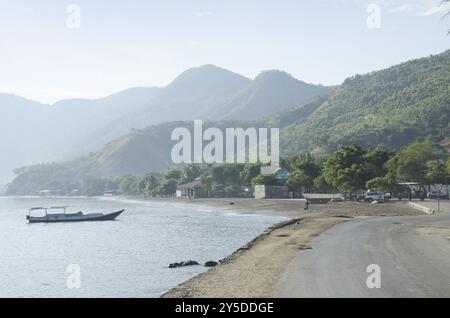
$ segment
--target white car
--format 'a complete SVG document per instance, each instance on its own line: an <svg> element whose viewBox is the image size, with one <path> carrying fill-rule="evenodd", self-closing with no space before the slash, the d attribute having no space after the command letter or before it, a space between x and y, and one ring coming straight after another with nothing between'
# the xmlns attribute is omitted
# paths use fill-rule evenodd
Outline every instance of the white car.
<svg viewBox="0 0 450 318"><path fill-rule="evenodd" d="M364 200L367 202L371 202L375 201L384 202L385 200L385 193L381 192L376 192L368 191L365 195L365 196Z"/></svg>

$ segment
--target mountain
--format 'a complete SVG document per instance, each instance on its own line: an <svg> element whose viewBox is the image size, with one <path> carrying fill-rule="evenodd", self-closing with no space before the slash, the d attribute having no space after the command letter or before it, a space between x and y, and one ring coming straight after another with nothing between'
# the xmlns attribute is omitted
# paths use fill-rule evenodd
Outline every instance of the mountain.
<svg viewBox="0 0 450 318"><path fill-rule="evenodd" d="M281 128L281 152L283 156L294 155L304 151L311 151L316 154L321 155L329 153L341 145L356 143L366 146L383 145L392 149L398 149L419 138L429 138L442 147L442 151L450 152L450 50L441 54L411 61L394 66L387 69L349 78L340 86L329 92L327 96L316 97L300 105L274 113L256 121L212 121L205 123L205 127L277 127ZM192 128L192 120L181 122L167 122L134 131L115 140L88 156L70 162L33 166L17 171L18 176L8 189L10 194L26 194L43 187L43 180L49 186L57 179L60 185L76 179L146 173L152 171L161 171L172 165L170 151L175 142L171 141L170 136L173 129L177 127ZM173 105L180 105L190 99L188 92L179 88L185 86L177 83L170 94L156 96L152 103L158 98L174 101L170 96L178 96L179 103L175 101ZM210 98L210 104L214 104L218 95L200 90L193 95ZM245 86L239 93L246 91L253 82L243 79L241 85ZM43 107L33 104L22 107ZM203 111L203 105L194 110ZM187 73L188 83L193 81ZM286 74L277 74L285 79ZM235 99L231 98L228 103Z"/></svg>
<svg viewBox="0 0 450 318"><path fill-rule="evenodd" d="M205 65L187 70L178 76L174 81L164 88L148 87L131 88L112 95L97 99L69 99L60 101L52 105L46 105L24 99L20 97L0 93L0 121L2 136L7 136L0 140L0 150L8 154L7 158L0 159L0 180L11 175L12 169L25 165L47 161L62 161L85 155L98 149L107 143L128 133L151 125L178 120L208 119L212 120L231 119L250 120L300 104L310 97L328 92L330 88L306 84L283 72L277 71L264 72L254 80L213 65Z"/></svg>
<svg viewBox="0 0 450 318"><path fill-rule="evenodd" d="M212 65L207 65L190 69L184 72L162 91L163 92L138 113L129 114L126 120L133 122L132 126L141 128L144 123L149 124L177 120L207 119L212 120L232 119L247 120L259 119L266 115L301 104L313 97L327 94L332 88L319 85L307 84L294 78L290 75L281 71L267 71L262 73L253 80L244 77L240 75Z"/></svg>
<svg viewBox="0 0 450 318"><path fill-rule="evenodd" d="M302 81L296 79L284 71L273 70L263 72L247 85L243 90L226 102L221 105L210 118L215 119L220 118L250 120L259 119L270 114L291 108L299 105L315 97L325 95L330 92L333 88L319 85L308 84Z"/></svg>
<svg viewBox="0 0 450 318"><path fill-rule="evenodd" d="M136 112L147 105L161 93L162 89L155 87L138 87L125 90L103 98L91 100L83 99L76 99L64 100L56 103L51 107L52 111L47 119L51 124L61 128L61 134L59 139L52 145L52 149L62 152L66 158L83 155L95 150L102 146L106 143L128 132L134 127L129 125L121 120L129 114ZM65 144L69 148L64 148Z"/></svg>
<svg viewBox="0 0 450 318"><path fill-rule="evenodd" d="M223 102L236 94L249 84L251 81L243 76L213 65L205 65L203 66L189 69L178 76L175 80L162 90L158 96L149 103L137 111L129 114L121 120L129 123L129 126L136 128L142 128L152 124L170 121L195 119L198 118L207 118L212 109L219 107Z"/></svg>
<svg viewBox="0 0 450 318"><path fill-rule="evenodd" d="M31 142L35 135L40 135L47 129L42 123L48 111L48 106L37 102L31 101L21 97L9 94L0 94L0 152L2 155L0 161L0 177L12 176L12 169L17 167L17 163L24 164L31 164L45 159L40 148L35 142ZM30 159L32 153L36 161Z"/></svg>
<svg viewBox="0 0 450 318"><path fill-rule="evenodd" d="M394 150L420 138L430 138L437 143L446 144L450 138L450 49L444 53L403 63L384 70L374 72L364 75L357 75L348 79L330 95L328 99L305 120L300 120L283 128L281 135L281 143L287 155L307 150L317 153L323 153L334 149L340 145L354 143L365 145L383 145Z"/></svg>
<svg viewBox="0 0 450 318"><path fill-rule="evenodd" d="M82 155L99 148L107 142L129 131L129 127L116 128L112 134L107 130L103 130L99 127L107 127L109 123L118 121L129 112L150 101L159 92L160 88L133 88L107 97L93 100L83 99L64 100L51 105L43 104L10 94L0 94L0 133L2 137L0 141L0 152L5 155L0 160L0 181L5 180L12 175L12 170L18 167L44 161L56 161L65 160Z"/></svg>

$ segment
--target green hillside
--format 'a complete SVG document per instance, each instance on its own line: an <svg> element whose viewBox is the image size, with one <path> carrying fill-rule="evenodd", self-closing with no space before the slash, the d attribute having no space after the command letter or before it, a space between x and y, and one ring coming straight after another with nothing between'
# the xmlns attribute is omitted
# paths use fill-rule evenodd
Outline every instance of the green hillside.
<svg viewBox="0 0 450 318"><path fill-rule="evenodd" d="M338 145L354 143L366 145L384 145L390 148L397 148L409 143L421 137L429 137L436 142L443 142L449 137L450 101L450 50L441 54L408 62L383 70L364 75L358 75L348 79L316 110L305 120L299 121L283 128L281 141L286 154L293 154L303 150L320 151L327 149L335 149Z"/></svg>

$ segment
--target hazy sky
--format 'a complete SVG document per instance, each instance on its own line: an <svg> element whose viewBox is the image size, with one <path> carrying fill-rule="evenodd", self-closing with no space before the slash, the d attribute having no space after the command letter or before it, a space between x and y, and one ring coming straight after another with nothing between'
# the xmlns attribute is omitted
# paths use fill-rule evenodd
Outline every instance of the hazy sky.
<svg viewBox="0 0 450 318"><path fill-rule="evenodd" d="M439 6L441 0L386 0L382 1L346 0L163 0L158 1L146 0L75 0L71 1L51 0L0 0L0 92L13 93L44 102L53 102L60 99L75 97L100 97L132 86L164 86L181 72L191 67L206 64L214 64L252 78L265 69L282 69L307 82L337 85L349 76L387 67L406 60L438 53L450 48L450 36L446 35L450 25L450 18L443 19L445 8ZM80 28L69 28L77 25L76 16L67 14L69 4L77 4L81 10ZM381 9L378 20L377 8Z"/></svg>

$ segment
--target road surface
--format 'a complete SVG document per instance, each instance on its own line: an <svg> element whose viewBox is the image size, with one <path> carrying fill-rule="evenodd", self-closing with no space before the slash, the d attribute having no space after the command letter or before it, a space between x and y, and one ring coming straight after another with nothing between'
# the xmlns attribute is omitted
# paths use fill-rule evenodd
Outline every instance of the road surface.
<svg viewBox="0 0 450 318"><path fill-rule="evenodd" d="M418 200L414 200L411 202L422 206L428 208L432 209L433 211L437 211L439 206L439 211L442 212L450 212L450 201L448 200L442 200L438 202L437 200L426 200L422 202L423 201Z"/></svg>
<svg viewBox="0 0 450 318"><path fill-rule="evenodd" d="M312 242L312 249L301 251L290 265L277 287L276 297L450 297L450 213L407 217L380 217L355 219L337 226L326 232ZM367 267L371 264L378 264L381 270L381 288L368 289L366 281L371 273L367 273Z"/></svg>

